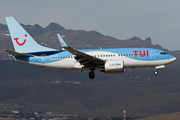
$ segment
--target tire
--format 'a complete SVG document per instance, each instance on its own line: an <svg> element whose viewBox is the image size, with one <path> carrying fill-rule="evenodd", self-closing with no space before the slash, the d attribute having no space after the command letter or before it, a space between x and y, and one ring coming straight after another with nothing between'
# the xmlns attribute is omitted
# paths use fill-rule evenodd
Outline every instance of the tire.
<svg viewBox="0 0 180 120"><path fill-rule="evenodd" d="M94 79L95 77L95 75L93 71L89 72L89 77L90 79Z"/></svg>

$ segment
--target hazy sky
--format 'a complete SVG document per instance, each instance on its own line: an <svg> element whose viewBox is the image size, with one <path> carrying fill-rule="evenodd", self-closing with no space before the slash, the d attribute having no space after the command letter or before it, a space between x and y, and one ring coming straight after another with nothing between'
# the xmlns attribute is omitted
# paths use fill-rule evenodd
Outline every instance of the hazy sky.
<svg viewBox="0 0 180 120"><path fill-rule="evenodd" d="M0 23L6 24L4 17L9 16L13 16L20 23L33 25L37 23L43 27L46 27L50 22L54 22L59 24L67 29L82 30L94 30L99 32L105 35L111 36L120 39L128 39L134 36L140 37L142 40L150 36L153 44L158 44L167 49L172 50L180 50L180 4L180 0L0 0Z"/></svg>

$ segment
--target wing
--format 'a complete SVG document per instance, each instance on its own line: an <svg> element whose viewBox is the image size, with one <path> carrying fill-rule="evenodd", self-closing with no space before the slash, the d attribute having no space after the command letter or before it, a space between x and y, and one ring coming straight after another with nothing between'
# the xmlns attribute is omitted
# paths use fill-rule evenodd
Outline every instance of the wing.
<svg viewBox="0 0 180 120"><path fill-rule="evenodd" d="M64 49L77 56L74 58L82 65L84 65L84 67L89 67L93 68L95 67L99 67L103 65L104 65L105 61L101 59L97 58L85 53L79 51L72 48L68 46L65 42L60 36L58 33L57 35L61 44Z"/></svg>

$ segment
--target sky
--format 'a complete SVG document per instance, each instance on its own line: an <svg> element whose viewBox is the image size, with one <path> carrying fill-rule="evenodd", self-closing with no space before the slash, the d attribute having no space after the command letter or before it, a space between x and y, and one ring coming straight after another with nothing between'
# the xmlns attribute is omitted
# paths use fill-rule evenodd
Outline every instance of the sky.
<svg viewBox="0 0 180 120"><path fill-rule="evenodd" d="M135 36L145 39L149 36L152 40L152 44L158 44L167 49L172 50L180 50L180 13L180 0L0 0L0 23L6 24L4 17L13 16L19 23L32 25L37 24L43 27L47 26L52 22L58 23L66 29L81 30L85 30L87 31L94 30L108 36L114 37L118 39L123 39L123 40L131 38Z"/></svg>

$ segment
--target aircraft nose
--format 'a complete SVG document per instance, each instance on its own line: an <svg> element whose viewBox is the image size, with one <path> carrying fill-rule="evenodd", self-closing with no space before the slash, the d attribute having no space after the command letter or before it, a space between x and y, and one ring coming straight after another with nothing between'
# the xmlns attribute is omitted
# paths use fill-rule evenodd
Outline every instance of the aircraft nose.
<svg viewBox="0 0 180 120"><path fill-rule="evenodd" d="M169 62L173 62L176 61L176 57L172 56L169 60L171 61Z"/></svg>
<svg viewBox="0 0 180 120"><path fill-rule="evenodd" d="M173 61L176 61L176 57L175 58L174 56Z"/></svg>

